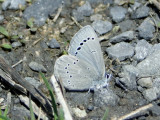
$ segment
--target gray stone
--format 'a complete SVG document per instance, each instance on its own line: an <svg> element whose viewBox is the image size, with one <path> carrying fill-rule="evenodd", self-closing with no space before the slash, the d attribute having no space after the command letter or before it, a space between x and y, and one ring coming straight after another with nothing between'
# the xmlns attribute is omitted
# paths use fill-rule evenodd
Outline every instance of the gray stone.
<svg viewBox="0 0 160 120"><path fill-rule="evenodd" d="M90 4L87 0L86 3L80 7L77 8L78 13L80 13L84 16L89 16L93 13L93 9L92 9Z"/></svg>
<svg viewBox="0 0 160 120"><path fill-rule="evenodd" d="M87 108L87 110L91 111L94 110L94 106L93 105L89 105Z"/></svg>
<svg viewBox="0 0 160 120"><path fill-rule="evenodd" d="M97 21L102 19L102 15L100 14L95 14L91 16L90 19L92 21Z"/></svg>
<svg viewBox="0 0 160 120"><path fill-rule="evenodd" d="M128 31L132 29L132 30L136 29L136 24L131 20L126 20L121 22L117 25L119 25L122 32Z"/></svg>
<svg viewBox="0 0 160 120"><path fill-rule="evenodd" d="M29 77L25 77L25 80L29 82L29 83L37 88L42 84L37 80L33 79L35 78Z"/></svg>
<svg viewBox="0 0 160 120"><path fill-rule="evenodd" d="M96 106L97 104L99 108L99 106L109 105L113 106L117 105L117 104L119 100L119 98L116 94L112 93L114 92L105 88L100 88L102 89L98 89L98 90L94 92L94 103Z"/></svg>
<svg viewBox="0 0 160 120"><path fill-rule="evenodd" d="M139 34L138 32L139 37L145 39L146 40L150 40L153 36L154 31L155 33L155 29L153 21L149 18L146 18L141 24L138 28Z"/></svg>
<svg viewBox="0 0 160 120"><path fill-rule="evenodd" d="M40 26L44 25L46 20L50 14L52 14L58 9L62 2L62 0L38 0L36 1L31 5L27 8L25 9L24 13L24 17L27 21L28 20L32 17L35 19L34 23L39 26Z"/></svg>
<svg viewBox="0 0 160 120"><path fill-rule="evenodd" d="M138 19L146 17L149 15L149 7L145 6L143 6L139 8L135 11L134 10L131 16L132 19Z"/></svg>
<svg viewBox="0 0 160 120"><path fill-rule="evenodd" d="M26 3L26 1L24 0L5 0L2 4L2 9L4 10L11 9L15 10L19 9L19 5L20 5L24 6Z"/></svg>
<svg viewBox="0 0 160 120"><path fill-rule="evenodd" d="M118 60L122 61L133 56L134 54L134 49L129 43L121 42L122 43L117 43L117 44L106 49L107 54L108 52L109 57L115 59L120 59Z"/></svg>
<svg viewBox="0 0 160 120"><path fill-rule="evenodd" d="M2 15L0 15L0 21L1 23L4 19L4 16Z"/></svg>
<svg viewBox="0 0 160 120"><path fill-rule="evenodd" d="M151 88L153 85L152 80L149 76L148 78L142 78L137 81L138 85L140 85L142 87L147 88Z"/></svg>
<svg viewBox="0 0 160 120"><path fill-rule="evenodd" d="M93 9L92 9L90 4L87 0L86 3L80 7L77 8L77 10L73 10L72 15L73 13L73 16L77 19L75 20L80 21L84 19L84 16L89 16L93 13Z"/></svg>
<svg viewBox="0 0 160 120"><path fill-rule="evenodd" d="M40 41L40 45L43 49L47 49L48 47L45 41Z"/></svg>
<svg viewBox="0 0 160 120"><path fill-rule="evenodd" d="M126 88L126 89L133 90L137 89L136 78L138 76L138 72L139 73L137 68L131 65L126 65L122 67L122 71L120 75L120 77L123 77L119 79L120 83L124 85L123 86L127 87Z"/></svg>
<svg viewBox="0 0 160 120"><path fill-rule="evenodd" d="M153 86L158 88L159 90L160 88L160 78L155 78L153 81Z"/></svg>
<svg viewBox="0 0 160 120"><path fill-rule="evenodd" d="M129 41L133 40L134 36L134 32L132 31L128 31L124 32L110 39L111 44L112 43L116 43L124 41Z"/></svg>
<svg viewBox="0 0 160 120"><path fill-rule="evenodd" d="M54 49L52 48L58 48L56 49L60 48L60 44L58 43L56 39L53 38L53 39L48 42L47 44L50 48Z"/></svg>
<svg viewBox="0 0 160 120"><path fill-rule="evenodd" d="M83 20L84 18L83 14L79 13L77 10L73 10L72 13L72 14L74 17L78 22Z"/></svg>
<svg viewBox="0 0 160 120"><path fill-rule="evenodd" d="M139 6L140 8L141 3L135 1L133 5L130 5L133 11L135 11Z"/></svg>
<svg viewBox="0 0 160 120"><path fill-rule="evenodd" d="M110 22L106 21L98 20L99 21L95 21L92 23L92 27L93 27L95 31L101 35L106 33L112 30L112 24Z"/></svg>
<svg viewBox="0 0 160 120"><path fill-rule="evenodd" d="M155 117L160 116L160 106L155 104L154 105L154 106L149 109L150 112L152 116L157 116Z"/></svg>
<svg viewBox="0 0 160 120"><path fill-rule="evenodd" d="M138 41L136 46L135 47L135 53L136 53L134 57L134 59L138 60L136 61L141 61L147 57L147 54L148 56L152 48L152 45L150 44L145 40L141 40L139 41Z"/></svg>
<svg viewBox="0 0 160 120"><path fill-rule="evenodd" d="M90 3L94 5L103 4L113 4L113 0L85 0L87 1L91 2Z"/></svg>
<svg viewBox="0 0 160 120"><path fill-rule="evenodd" d="M160 50L160 43L156 44L154 44L150 52L150 54L151 54L156 51Z"/></svg>
<svg viewBox="0 0 160 120"><path fill-rule="evenodd" d="M157 51L153 52L153 53L146 58L146 59L139 63L138 63L136 67L137 67L138 70L139 68L139 74L140 76L139 77L143 76L142 77L153 75L153 76L156 75L160 75L160 61L159 63L160 57L160 50Z"/></svg>
<svg viewBox="0 0 160 120"><path fill-rule="evenodd" d="M21 42L17 41L19 42L14 42L11 44L13 48L17 48L21 46L22 46Z"/></svg>
<svg viewBox="0 0 160 120"><path fill-rule="evenodd" d="M114 6L116 7L112 7L110 10L110 14L114 22L118 23L119 22L120 22L125 19L125 14L126 16L127 10L126 9L120 6Z"/></svg>
<svg viewBox="0 0 160 120"><path fill-rule="evenodd" d="M149 101L150 102L156 99L157 99L158 95L157 97L157 92L159 92L157 88L153 87L154 88L147 89L142 92L143 95L145 99Z"/></svg>
<svg viewBox="0 0 160 120"><path fill-rule="evenodd" d="M13 109L9 111L12 113L10 113L12 117L12 120L24 120L24 116L29 119L30 119L30 111L24 107L22 106L15 106L12 108Z"/></svg>
<svg viewBox="0 0 160 120"><path fill-rule="evenodd" d="M29 63L29 67L33 70L37 72L41 72L39 71L43 72L47 72L46 68L42 65L37 63L38 62L33 62L33 61Z"/></svg>
<svg viewBox="0 0 160 120"><path fill-rule="evenodd" d="M126 73L135 75L135 77L138 77L139 71L137 68L132 65L126 65L122 67L123 74L124 73Z"/></svg>

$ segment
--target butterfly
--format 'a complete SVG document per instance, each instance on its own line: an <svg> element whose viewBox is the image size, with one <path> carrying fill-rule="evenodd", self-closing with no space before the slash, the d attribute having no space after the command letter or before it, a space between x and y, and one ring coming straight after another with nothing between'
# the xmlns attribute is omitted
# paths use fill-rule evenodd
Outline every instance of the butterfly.
<svg viewBox="0 0 160 120"><path fill-rule="evenodd" d="M68 55L63 55L56 60L54 68L54 74L57 79L61 80L64 87L69 90L77 91L81 91L97 88L104 87L108 85L108 79L110 79L111 75L105 73L105 66L102 52L98 37L93 28L89 25L83 27L75 34L70 42L69 48L68 51Z"/></svg>

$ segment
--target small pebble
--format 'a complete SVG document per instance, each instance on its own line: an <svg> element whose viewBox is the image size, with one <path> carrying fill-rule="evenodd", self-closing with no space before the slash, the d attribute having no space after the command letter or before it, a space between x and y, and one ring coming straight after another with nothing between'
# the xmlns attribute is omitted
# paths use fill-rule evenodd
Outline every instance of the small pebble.
<svg viewBox="0 0 160 120"><path fill-rule="evenodd" d="M151 40L149 39L153 38L154 34L153 34L155 31L154 23L150 18L146 18L140 25L138 28L139 34L138 32L139 37L144 39L147 40Z"/></svg>
<svg viewBox="0 0 160 120"><path fill-rule="evenodd" d="M138 41L136 46L135 47L135 53L136 53L134 57L134 59L138 60L136 61L141 61L147 57L147 56L150 52L152 48L152 45L150 44L145 40L142 40Z"/></svg>
<svg viewBox="0 0 160 120"><path fill-rule="evenodd" d="M124 59L131 58L134 54L134 49L129 43L121 42L122 43L117 43L117 44L106 49L106 51L108 54L110 58L115 59L119 59L121 61L126 60Z"/></svg>
<svg viewBox="0 0 160 120"><path fill-rule="evenodd" d="M141 3L140 3L136 1L135 1L133 5L131 5L132 10L135 11L139 6L140 8Z"/></svg>
<svg viewBox="0 0 160 120"><path fill-rule="evenodd" d="M2 15L0 15L0 21L1 23L4 19L4 16Z"/></svg>
<svg viewBox="0 0 160 120"><path fill-rule="evenodd" d="M22 46L21 42L17 41L19 42L14 42L11 44L13 48L17 48L21 46Z"/></svg>
<svg viewBox="0 0 160 120"><path fill-rule="evenodd" d="M47 72L46 68L42 65L37 63L38 62L33 62L33 61L29 63L29 67L33 70L37 72L41 72L39 71L43 72Z"/></svg>
<svg viewBox="0 0 160 120"><path fill-rule="evenodd" d="M149 15L149 7L145 6L143 6L139 8L135 11L133 11L133 14L131 16L132 19L138 19L146 17Z"/></svg>
<svg viewBox="0 0 160 120"><path fill-rule="evenodd" d="M87 116L87 114L85 110L86 109L81 110L78 108L73 108L73 111L76 116L80 118L82 118L86 116Z"/></svg>
<svg viewBox="0 0 160 120"><path fill-rule="evenodd" d="M95 14L91 16L90 19L92 21L97 21L102 19L102 15L100 14Z"/></svg>
<svg viewBox="0 0 160 120"><path fill-rule="evenodd" d="M89 105L87 108L87 110L91 111L94 110L94 106L93 105Z"/></svg>
<svg viewBox="0 0 160 120"><path fill-rule="evenodd" d="M80 7L78 8L77 9L78 13L82 14L84 16L89 16L93 13L93 9L92 9L90 4L87 0L86 3Z"/></svg>
<svg viewBox="0 0 160 120"><path fill-rule="evenodd" d="M129 31L132 29L133 30L137 29L136 28L136 23L131 20L126 20L121 22L117 25L119 25L122 32Z"/></svg>
<svg viewBox="0 0 160 120"><path fill-rule="evenodd" d="M48 47L54 49L54 48L59 49L60 48L60 44L58 43L56 39L52 38L54 39L51 40L47 43Z"/></svg>
<svg viewBox="0 0 160 120"><path fill-rule="evenodd" d="M112 30L112 24L110 22L106 21L98 20L99 21L95 21L92 23L92 27L93 27L95 31L101 35L106 33Z"/></svg>
<svg viewBox="0 0 160 120"><path fill-rule="evenodd" d="M43 26L46 22L46 20L49 16L50 15L54 13L55 13L62 3L62 0L36 0L36 1L32 3L29 7L27 7L23 13L23 17L27 20L31 19L29 18L34 18L34 23L38 26Z"/></svg>
<svg viewBox="0 0 160 120"><path fill-rule="evenodd" d="M116 7L112 7L110 10L110 14L114 22L118 23L119 22L120 22L125 19L125 14L126 16L127 10L126 9L120 6L114 6Z"/></svg>
<svg viewBox="0 0 160 120"><path fill-rule="evenodd" d="M116 43L124 41L130 41L134 39L134 32L132 31L127 31L125 32L124 32L110 39L111 44L112 43Z"/></svg>
<svg viewBox="0 0 160 120"><path fill-rule="evenodd" d="M153 75L151 76L156 75L160 75L160 61L159 63L160 57L160 50L154 52L153 53L146 57L146 59L145 59L139 63L138 63L136 67L139 71L139 77L148 76Z"/></svg>
<svg viewBox="0 0 160 120"><path fill-rule="evenodd" d="M20 5L24 6L26 3L26 1L24 0L5 0L2 4L2 9L4 10L11 9L15 10L19 9L19 5Z"/></svg>
<svg viewBox="0 0 160 120"><path fill-rule="evenodd" d="M87 0L86 3L80 7L77 8L77 10L73 10L72 13L74 17L77 21L80 21L84 19L84 16L89 16L93 13L93 9L92 9L90 4Z"/></svg>
<svg viewBox="0 0 160 120"><path fill-rule="evenodd" d="M152 80L149 76L149 78L142 78L137 81L138 84L142 87L146 88L150 88L154 85L152 85Z"/></svg>
<svg viewBox="0 0 160 120"><path fill-rule="evenodd" d="M154 117L160 116L160 106L155 104L154 105L154 106L149 109L150 112L152 116L156 116Z"/></svg>
<svg viewBox="0 0 160 120"><path fill-rule="evenodd" d="M42 84L37 80L31 77L25 77L25 80L29 82L31 84L37 88Z"/></svg>
<svg viewBox="0 0 160 120"><path fill-rule="evenodd" d="M151 88L143 91L142 93L145 99L149 101L150 102L156 99L157 99L158 95L157 97L157 93L160 91L158 89L154 87L155 88Z"/></svg>
<svg viewBox="0 0 160 120"><path fill-rule="evenodd" d="M126 87L126 89L133 90L137 89L137 86L136 79L138 75L138 73L139 73L137 68L131 65L126 65L122 67L121 78L119 79L120 83Z"/></svg>

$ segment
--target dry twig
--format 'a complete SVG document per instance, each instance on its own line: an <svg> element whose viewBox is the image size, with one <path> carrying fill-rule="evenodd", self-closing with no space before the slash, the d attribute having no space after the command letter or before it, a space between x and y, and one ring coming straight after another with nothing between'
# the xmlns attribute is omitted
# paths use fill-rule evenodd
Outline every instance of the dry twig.
<svg viewBox="0 0 160 120"><path fill-rule="evenodd" d="M72 16L71 15L71 19L75 22L74 23L80 28L84 27L80 25L76 19Z"/></svg>
<svg viewBox="0 0 160 120"><path fill-rule="evenodd" d="M61 105L64 112L64 116L65 120L73 120L68 108L67 103L65 101L60 88L56 80L54 75L52 75L51 78L51 82L54 88L57 98Z"/></svg>
<svg viewBox="0 0 160 120"><path fill-rule="evenodd" d="M159 2L156 0L149 0L149 3L154 5L159 11L160 9L160 2Z"/></svg>
<svg viewBox="0 0 160 120"><path fill-rule="evenodd" d="M152 107L153 107L153 104L149 104L147 105L146 105L137 109L136 110L131 112L131 113L125 115L117 119L120 120L124 120L134 118L143 112L147 110Z"/></svg>

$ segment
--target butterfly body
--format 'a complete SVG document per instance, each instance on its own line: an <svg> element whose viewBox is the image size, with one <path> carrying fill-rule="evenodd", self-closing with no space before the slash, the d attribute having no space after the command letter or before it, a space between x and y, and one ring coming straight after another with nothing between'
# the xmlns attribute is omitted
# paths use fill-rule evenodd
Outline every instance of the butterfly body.
<svg viewBox="0 0 160 120"><path fill-rule="evenodd" d="M95 32L91 26L87 25L81 29L75 34L70 43L69 49L68 51L68 55L64 55L57 59L55 63L54 70L54 74L56 77L57 78L61 80L65 88L69 90L80 90L78 91L88 90L91 88L93 88L99 86L105 86L108 81L108 80L105 74L105 67L102 53L98 38Z"/></svg>

